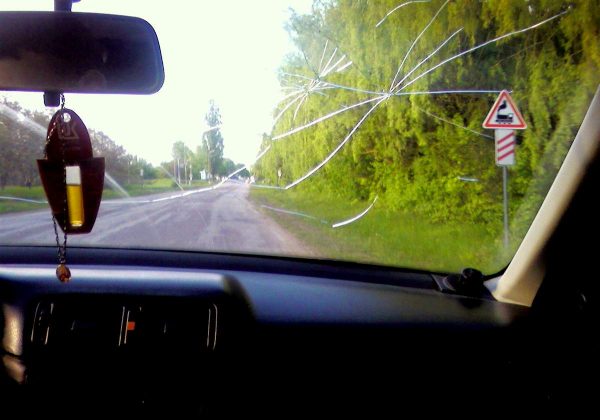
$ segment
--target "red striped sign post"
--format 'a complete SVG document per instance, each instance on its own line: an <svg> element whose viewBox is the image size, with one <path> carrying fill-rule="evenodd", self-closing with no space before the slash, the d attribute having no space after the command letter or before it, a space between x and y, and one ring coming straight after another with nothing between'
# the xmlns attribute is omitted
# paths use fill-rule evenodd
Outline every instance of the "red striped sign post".
<svg viewBox="0 0 600 420"><path fill-rule="evenodd" d="M495 148L496 164L500 166L511 166L515 164L515 154L516 138L514 130L500 129L495 129Z"/></svg>
<svg viewBox="0 0 600 420"><path fill-rule="evenodd" d="M523 130L527 128L527 125L507 90L503 90L498 97L488 114L483 124L484 128L495 130L495 155L496 165L501 166L503 173L503 197L504 219L504 246L508 247L509 242L508 209L508 166L513 166L516 162L516 135L514 130Z"/></svg>

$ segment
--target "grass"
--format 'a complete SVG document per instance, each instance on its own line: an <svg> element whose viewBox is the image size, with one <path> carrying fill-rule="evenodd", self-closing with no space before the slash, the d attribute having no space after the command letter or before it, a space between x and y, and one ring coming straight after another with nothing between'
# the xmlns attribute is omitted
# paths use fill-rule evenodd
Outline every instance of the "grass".
<svg viewBox="0 0 600 420"><path fill-rule="evenodd" d="M19 212L26 211L37 210L47 208L47 204L43 204L23 202L8 200L4 200L0 199L0 214L5 213Z"/></svg>
<svg viewBox="0 0 600 420"><path fill-rule="evenodd" d="M164 178L157 179L144 181L144 184L130 184L125 186L124 188L130 196L139 196L162 193L166 192L181 191L181 190L172 180ZM108 188L105 181L105 187L103 195L103 199L120 198L124 198L123 194L115 190ZM193 181L191 185L183 184L182 187L186 190L200 188L210 185L205 181Z"/></svg>
<svg viewBox="0 0 600 420"><path fill-rule="evenodd" d="M8 186L3 189L0 189L0 196L11 197L15 197L36 200L46 200L45 194L41 186L30 187L32 188L13 186ZM43 203L34 203L19 201L0 199L0 214L4 213L26 211L47 208L47 204Z"/></svg>
<svg viewBox="0 0 600 420"><path fill-rule="evenodd" d="M466 267L474 267L488 274L497 272L508 263L509 255L503 248L500 236L489 233L486 226L473 224L433 223L421 215L404 213L391 213L375 205L369 213L354 223L334 229L331 224L348 219L364 211L370 203L350 203L321 194L292 190L283 191L253 188L250 197L265 213L313 249L323 258L340 259L427 270L437 272L457 272ZM307 214L318 220L287 214L267 209L264 205Z"/></svg>
<svg viewBox="0 0 600 420"><path fill-rule="evenodd" d="M124 188L130 196L139 196L176 191L180 191L179 187L173 185L173 180L161 178L159 179L145 181L144 185L140 184L134 184L126 185ZM20 198L45 201L46 197L42 186L34 186L30 188L19 186L8 186L0 190L0 196ZM18 212L45 209L49 206L45 203L33 203L0 198L0 213ZM124 194L109 188L105 183L105 188L103 194L103 199L123 198ZM182 185L185 190L206 187L208 183L204 181L195 181L190 185Z"/></svg>

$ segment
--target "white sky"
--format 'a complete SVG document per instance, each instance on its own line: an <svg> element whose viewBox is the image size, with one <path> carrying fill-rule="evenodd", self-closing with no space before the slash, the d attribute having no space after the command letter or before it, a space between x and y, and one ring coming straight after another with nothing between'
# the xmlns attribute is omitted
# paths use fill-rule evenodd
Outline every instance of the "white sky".
<svg viewBox="0 0 600 420"><path fill-rule="evenodd" d="M158 35L165 67L165 84L157 94L146 96L110 95L66 95L66 106L76 111L89 128L103 131L130 153L140 156L155 164L171 159L171 145L181 139L194 151L200 143L209 100L214 99L221 110L226 156L237 162L250 162L257 153L263 132L270 132L274 107L282 96L277 79L277 69L285 55L294 49L283 27L289 16L289 7L300 13L308 13L313 0L173 0L169 1L139 0L84 0L73 5L73 11L108 13L142 17L152 24ZM54 0L0 0L0 10L52 10ZM27 108L43 109L42 93L10 93L5 96L17 100Z"/></svg>

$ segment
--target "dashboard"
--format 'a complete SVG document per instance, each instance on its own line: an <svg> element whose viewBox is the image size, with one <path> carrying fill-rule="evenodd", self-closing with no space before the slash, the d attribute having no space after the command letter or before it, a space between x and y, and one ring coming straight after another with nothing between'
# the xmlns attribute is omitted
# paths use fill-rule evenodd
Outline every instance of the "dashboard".
<svg viewBox="0 0 600 420"><path fill-rule="evenodd" d="M294 262L239 256L194 255L164 251L158 260L156 251L72 250L72 281L65 285L56 280L50 249L20 250L0 267L0 299L2 306L3 395L13 411L35 415L57 414L78 416L84 413L137 416L161 413L210 417L254 414L276 417L287 411L309 415L316 411L333 415L388 413L399 403L427 410L442 407L426 403L432 400L456 403L457 399L486 402L514 375L511 347L522 335L529 308L497 302L488 297L474 298L440 292L432 275L399 272L362 274L360 268L314 263L313 267ZM29 253L37 253L40 264L14 263ZM481 386L482 371L496 369L495 379ZM457 387L456 382L467 377L479 378L466 388ZM93 259L108 262L101 265L88 263ZM283 266L297 274L284 273ZM518 395L519 385L510 392Z"/></svg>

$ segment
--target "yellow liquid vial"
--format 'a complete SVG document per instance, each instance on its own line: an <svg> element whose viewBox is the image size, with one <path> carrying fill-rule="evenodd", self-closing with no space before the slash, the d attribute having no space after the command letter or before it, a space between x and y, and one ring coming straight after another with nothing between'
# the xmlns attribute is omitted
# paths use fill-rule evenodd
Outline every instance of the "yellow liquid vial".
<svg viewBox="0 0 600 420"><path fill-rule="evenodd" d="M84 222L84 213L83 198L81 182L80 168L77 166L68 166L66 169L66 178L67 183L66 188L67 200L68 216L70 227L81 227Z"/></svg>

